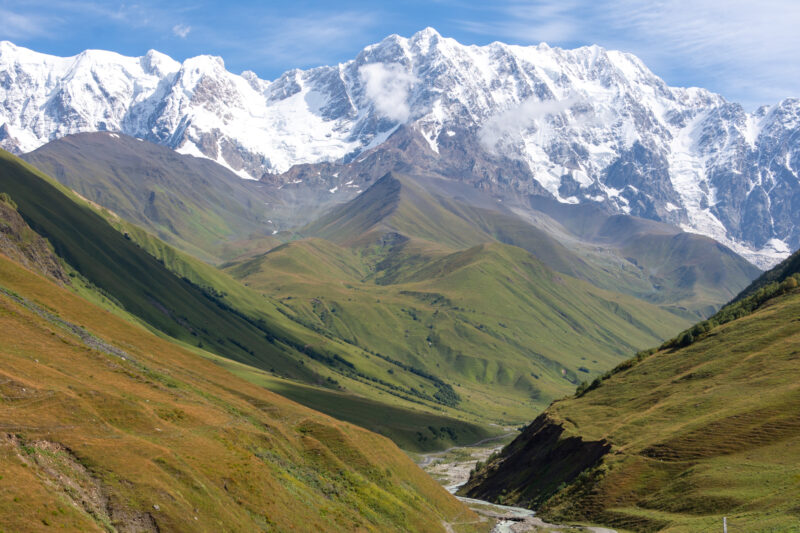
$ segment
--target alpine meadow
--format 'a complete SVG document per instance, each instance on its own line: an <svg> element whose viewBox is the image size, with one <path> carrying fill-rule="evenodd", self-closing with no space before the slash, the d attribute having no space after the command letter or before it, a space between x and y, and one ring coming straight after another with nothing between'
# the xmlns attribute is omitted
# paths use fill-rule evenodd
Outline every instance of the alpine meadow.
<svg viewBox="0 0 800 533"><path fill-rule="evenodd" d="M562 531L615 532L800 532L800 98L795 55L800 9L784 0L759 10L714 2L533 2L342 3L190 3L12 2L1 5L0 76L0 532L50 531L163 532L395 532L489 533Z"/></svg>

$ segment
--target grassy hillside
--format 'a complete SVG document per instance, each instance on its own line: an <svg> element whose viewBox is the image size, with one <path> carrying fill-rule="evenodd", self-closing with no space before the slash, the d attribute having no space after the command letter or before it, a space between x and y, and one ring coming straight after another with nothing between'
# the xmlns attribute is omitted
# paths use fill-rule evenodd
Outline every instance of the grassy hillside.
<svg viewBox="0 0 800 533"><path fill-rule="evenodd" d="M540 219L535 222L547 228L564 242L594 270L577 275L603 288L636 296L693 319L708 317L750 283L761 271L726 247L707 237L681 231L677 228L659 222L623 215L610 215L597 206L562 204L551 199L537 198L530 205L540 213Z"/></svg>
<svg viewBox="0 0 800 533"><path fill-rule="evenodd" d="M554 398L570 393L578 382L601 374L629 353L670 335L687 323L679 317L634 298L603 291L587 283L554 272L520 248L495 243L480 245L462 251L432 250L429 243L412 239L360 248L343 247L321 239L306 239L285 244L263 255L227 266L227 272L283 303L303 323L360 348L377 359L393 362L392 374L410 370L418 375L440 376L458 396L451 404L455 409L490 420L516 423L543 408ZM443 391L430 388L437 382L429 381L422 390L435 396Z"/></svg>
<svg viewBox="0 0 800 533"><path fill-rule="evenodd" d="M642 353L571 399L554 402L523 434L470 480L466 494L536 507L542 516L556 520L589 521L636 531L706 531L718 529L725 515L731 531L799 531L800 519L800 395L796 384L800 366L800 275L792 271L792 258L778 268L771 284L756 283L747 297L732 303L709 320L663 345L660 351Z"/></svg>
<svg viewBox="0 0 800 533"><path fill-rule="evenodd" d="M469 205L459 189L447 191L459 200L441 195L436 182L392 173L385 175L359 197L332 210L317 221L297 231L299 235L320 237L349 247L362 247L379 239L385 243L392 239L410 238L429 245L429 252L437 248L454 251L489 242L499 242L523 248L557 272L587 281L600 288L631 295L646 300L689 320L708 317L761 272L730 250L706 237L685 233L671 226L628 216L610 215L593 206L551 206L547 203L534 204L544 210L535 216L507 209L500 204L492 208ZM396 264L412 259L406 253Z"/></svg>
<svg viewBox="0 0 800 533"><path fill-rule="evenodd" d="M23 266L52 279L57 283L62 285L71 283L62 261L56 256L52 247L49 243L29 227L18 213L16 204L7 193L0 193L0 252Z"/></svg>
<svg viewBox="0 0 800 533"><path fill-rule="evenodd" d="M7 531L46 531L54 528L81 531L446 531L445 521L460 531L474 531L476 517L414 465L409 458L385 438L317 413L236 377L196 354L97 307L0 255L0 330L16 334L0 336L0 489L0 529Z"/></svg>
<svg viewBox="0 0 800 533"><path fill-rule="evenodd" d="M373 358L358 348L310 329L288 317L285 310L210 266L185 255L138 228L107 214L116 229L91 208L70 198L67 193L11 155L5 155L0 163L0 189L10 193L23 217L53 244L55 251L90 286L82 292L95 300L108 299L149 326L179 341L262 369L275 378L292 379L316 386L349 392L338 396L337 406L362 405L364 395L371 398L374 409L386 408L399 416L375 426L374 418L359 409L363 416L348 415L347 419L383 433L411 450L425 451L478 440L495 433L483 425L485 418L474 416L468 421L453 418L432 396L415 393L429 380L409 372L388 373L394 364ZM431 415L440 423L432 434L424 433L431 424ZM257 371L243 374L262 384ZM270 385L278 382L274 379L262 383Z"/></svg>
<svg viewBox="0 0 800 533"><path fill-rule="evenodd" d="M363 236L377 232L396 232L406 236L437 243L457 249L487 241L492 239L472 224L446 209L433 197L409 179L390 173L378 180L366 191L351 201L335 208L321 218L298 230L299 234L319 237L342 244L361 243Z"/></svg>
<svg viewBox="0 0 800 533"><path fill-rule="evenodd" d="M309 379L314 376L295 359L293 347L283 343L292 341L277 324L256 321L227 309L215 298L213 293L176 276L155 258L116 230L94 211L74 201L33 168L7 153L0 153L0 189L9 194L18 207L18 211L29 225L53 245L55 252L83 276L132 314L169 336L247 363L278 368L287 375Z"/></svg>
<svg viewBox="0 0 800 533"><path fill-rule="evenodd" d="M273 231L266 203L275 201L256 185L245 181L235 174L210 160L179 154L169 148L114 133L99 132L71 135L51 142L24 156L25 160L93 202L146 229L165 241L206 260L215 260L226 242Z"/></svg>

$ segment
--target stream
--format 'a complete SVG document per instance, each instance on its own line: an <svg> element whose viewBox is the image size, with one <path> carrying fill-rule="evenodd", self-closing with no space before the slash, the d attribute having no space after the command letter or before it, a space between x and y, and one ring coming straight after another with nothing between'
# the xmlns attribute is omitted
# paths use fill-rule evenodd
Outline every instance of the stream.
<svg viewBox="0 0 800 533"><path fill-rule="evenodd" d="M484 461L493 453L500 450L507 441L518 433L514 431L501 436L481 441L472 445L461 447L453 447L443 451L421 455L417 461L418 465L453 494L469 479L469 474L478 461ZM497 521L490 533L519 533L545 530L550 531L587 531L595 533L615 533L614 530L598 527L586 527L562 525L548 523L535 516L535 512L524 508L501 505L481 500L455 496L483 519ZM447 531L454 531L446 524Z"/></svg>

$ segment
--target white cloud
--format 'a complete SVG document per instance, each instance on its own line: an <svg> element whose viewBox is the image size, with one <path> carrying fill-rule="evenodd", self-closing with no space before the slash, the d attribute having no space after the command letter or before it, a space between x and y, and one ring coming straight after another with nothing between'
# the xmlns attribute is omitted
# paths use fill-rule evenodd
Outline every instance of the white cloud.
<svg viewBox="0 0 800 533"><path fill-rule="evenodd" d="M395 63L374 63L360 66L359 74L365 85L365 92L367 97L372 103L376 112L381 116L393 121L403 123L409 119L410 111L408 100L409 92L412 86L419 81L414 75L406 70L402 65Z"/></svg>
<svg viewBox="0 0 800 533"><path fill-rule="evenodd" d="M579 3L575 0L554 1L550 0L511 0L507 2L496 4L495 13L478 21L472 20L461 20L456 22L464 29L473 33L494 36L524 44L533 44L541 42L559 42L573 39L580 34L580 20L575 20L574 13Z"/></svg>
<svg viewBox="0 0 800 533"><path fill-rule="evenodd" d="M49 33L47 29L48 21L40 16L33 14L27 14L4 9L0 9L0 38L13 39L21 39L41 36L45 36Z"/></svg>
<svg viewBox="0 0 800 533"><path fill-rule="evenodd" d="M525 100L519 104L498 113L488 119L483 123L479 132L479 139L486 149L491 150L495 149L500 142L514 142L520 140L522 132L535 128L549 127L545 119L564 112L579 103L576 98L569 97L561 100L549 100L541 101L534 99Z"/></svg>
<svg viewBox="0 0 800 533"><path fill-rule="evenodd" d="M173 26L172 30L173 34L181 38L186 38L192 29L191 26L184 24L178 24Z"/></svg>
<svg viewBox="0 0 800 533"><path fill-rule="evenodd" d="M219 49L235 51L239 61L251 64L259 63L287 67L302 68L335 62L342 51L349 51L354 47L361 48L368 39L369 31L380 21L376 12L339 11L334 13L315 11L305 13L302 17L273 16L263 18L264 23L272 29L268 32L260 32L257 38L243 39L238 36L213 35L213 42Z"/></svg>

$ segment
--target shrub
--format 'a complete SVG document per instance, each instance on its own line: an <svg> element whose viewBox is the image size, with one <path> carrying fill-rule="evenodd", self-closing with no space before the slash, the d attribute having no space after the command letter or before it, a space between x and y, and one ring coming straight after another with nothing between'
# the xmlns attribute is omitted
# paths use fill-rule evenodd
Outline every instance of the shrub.
<svg viewBox="0 0 800 533"><path fill-rule="evenodd" d="M13 208L13 209L17 209L17 205L12 199L9 194L4 192L0 192L0 202L1 202L5 203Z"/></svg>

